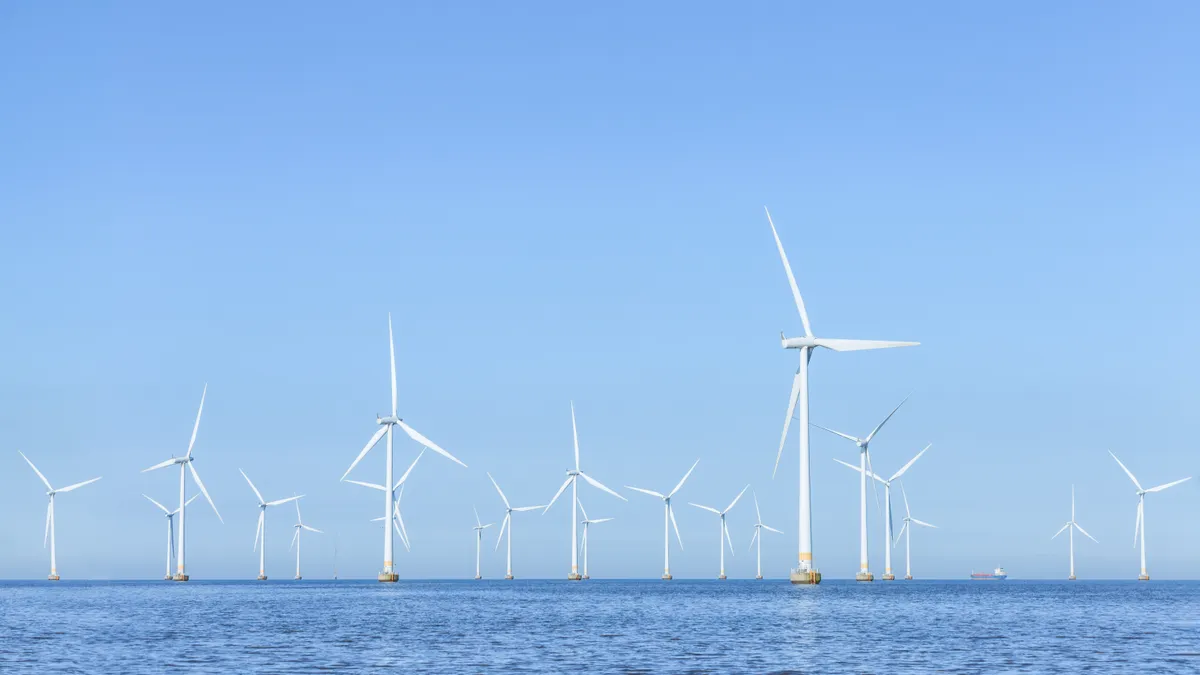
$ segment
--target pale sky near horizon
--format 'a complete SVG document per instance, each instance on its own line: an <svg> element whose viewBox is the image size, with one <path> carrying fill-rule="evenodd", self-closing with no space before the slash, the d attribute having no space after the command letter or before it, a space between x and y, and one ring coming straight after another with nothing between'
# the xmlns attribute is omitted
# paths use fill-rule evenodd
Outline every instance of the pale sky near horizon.
<svg viewBox="0 0 1200 675"><path fill-rule="evenodd" d="M305 538L305 576L329 576L336 532L342 577L372 577L381 564L376 493L337 481L388 408L387 312L395 319L401 417L470 465L466 470L427 452L403 497L413 552L396 551L402 577L468 577L474 573L473 507L497 525L503 508L484 471L494 475L515 505L547 502L572 459L569 401L577 407L583 470L628 496L628 504L584 486L581 497L591 516L616 518L592 530L591 573L599 577L655 577L662 572L662 504L621 485L668 491L697 457L701 462L675 502L686 549L672 545L672 571L683 578L717 575L716 519L686 502L723 507L749 483L769 525L763 571L779 578L796 562L796 432L792 432L776 479L771 474L796 358L777 338L802 332L762 208L770 206L818 335L922 341L920 348L851 354L817 353L812 362L812 421L863 435L906 395L913 396L871 445L877 470L889 475L929 441L935 445L904 477L914 516L940 525L913 538L914 574L946 579L1003 564L1014 577L1064 578L1068 544L1049 538L1068 518L1074 483L1079 521L1100 543L1077 539L1077 573L1084 578L1134 578L1135 489L1107 453L1114 450L1147 487L1200 473L1191 430L1196 408L1197 193L1200 182L1200 6L1180 1L1116 7L1083 2L982 4L602 3L263 4L189 8L130 2L0 5L0 501L0 579L44 577L44 489L16 452L23 450L56 485L105 476L57 502L59 572L66 578L153 578L163 570L163 520L141 494L176 502L177 473L138 471L185 450L203 385L210 387L194 455L225 524L198 501L188 512L188 570L195 578L253 578L256 500L237 470L245 469L268 499L304 492L305 521L332 534ZM857 569L858 496L852 443L812 431L816 563L828 578L851 577ZM1147 497L1148 567L1156 578L1198 578L1200 479ZM569 570L569 500L545 514L517 513L513 571L518 577L564 577ZM729 515L737 557L726 557L729 576L753 577L751 493ZM291 509L268 513L268 575L291 576ZM484 576L504 573L495 527L485 537ZM882 525L870 497L872 570L882 574ZM382 445L354 471L359 480L382 481ZM398 442L396 465L401 473L419 447Z"/></svg>

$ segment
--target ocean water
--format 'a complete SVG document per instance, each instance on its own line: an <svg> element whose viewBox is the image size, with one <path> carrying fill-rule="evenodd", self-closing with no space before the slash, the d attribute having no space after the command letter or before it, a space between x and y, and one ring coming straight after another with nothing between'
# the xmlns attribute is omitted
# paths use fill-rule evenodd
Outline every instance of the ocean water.
<svg viewBox="0 0 1200 675"><path fill-rule="evenodd" d="M793 587L785 581L494 581L423 581L382 584L373 581L265 582L0 582L0 673L378 673L382 672L649 673L929 673L1124 673L1200 673L1200 584L1188 582L905 582L862 584L830 580L817 587Z"/></svg>

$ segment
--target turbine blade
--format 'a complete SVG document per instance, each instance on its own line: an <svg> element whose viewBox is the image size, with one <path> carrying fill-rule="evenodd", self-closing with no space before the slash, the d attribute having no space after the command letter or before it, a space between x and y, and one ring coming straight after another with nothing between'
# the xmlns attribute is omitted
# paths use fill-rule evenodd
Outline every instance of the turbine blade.
<svg viewBox="0 0 1200 675"><path fill-rule="evenodd" d="M756 511L756 525L762 525L761 512L757 501L756 494L752 492L752 495Z"/></svg>
<svg viewBox="0 0 1200 675"><path fill-rule="evenodd" d="M195 482L206 499L218 517L219 521L223 524L223 519L220 515L218 510L206 489L195 468L192 462L188 462L187 465Z"/></svg>
<svg viewBox="0 0 1200 675"><path fill-rule="evenodd" d="M243 470L239 468L239 471L243 476L252 489L256 496L260 504L266 502L256 487L248 477Z"/></svg>
<svg viewBox="0 0 1200 675"><path fill-rule="evenodd" d="M880 349L913 346L918 346L920 342L902 341L892 341L845 339L816 339L814 344L839 352L843 352Z"/></svg>
<svg viewBox="0 0 1200 675"><path fill-rule="evenodd" d="M906 494L902 481L901 480L900 485L903 499L905 504L906 516L910 516L909 503L908 505Z"/></svg>
<svg viewBox="0 0 1200 675"><path fill-rule="evenodd" d="M582 501L579 501L578 504L580 510L582 514L585 521L589 520L586 511L583 506Z"/></svg>
<svg viewBox="0 0 1200 675"><path fill-rule="evenodd" d="M391 380L391 391L392 413L393 418L397 416L397 388L395 363L394 340L390 311L388 314L389 340L390 370Z"/></svg>
<svg viewBox="0 0 1200 675"><path fill-rule="evenodd" d="M1072 523L1068 522L1058 531L1051 538L1052 540L1071 527Z"/></svg>
<svg viewBox="0 0 1200 675"><path fill-rule="evenodd" d="M684 548L678 526L674 515L673 506L668 505L668 513L681 550Z"/></svg>
<svg viewBox="0 0 1200 675"><path fill-rule="evenodd" d="M674 488L668 493L668 497L672 496L679 491L687 479L694 470L698 464L698 462L701 460L697 459L688 471Z"/></svg>
<svg viewBox="0 0 1200 675"><path fill-rule="evenodd" d="M1158 492L1187 481L1191 479L1191 476L1183 479L1177 480L1172 482L1147 489L1146 492ZM65 490L59 490L60 492Z"/></svg>
<svg viewBox="0 0 1200 675"><path fill-rule="evenodd" d="M401 477L393 487L393 491L404 484L411 472L415 467L423 455L425 450L423 447L419 454Z"/></svg>
<svg viewBox="0 0 1200 675"><path fill-rule="evenodd" d="M387 491L386 487L382 485L353 480L344 480L343 482L354 484L382 491Z"/></svg>
<svg viewBox="0 0 1200 675"><path fill-rule="evenodd" d="M764 524L760 526L762 528L775 533L783 534L782 531L776 529L771 527Z"/></svg>
<svg viewBox="0 0 1200 675"><path fill-rule="evenodd" d="M264 513L260 508L260 515L257 521L254 543L252 550L257 552L260 537L264 523Z"/></svg>
<svg viewBox="0 0 1200 675"><path fill-rule="evenodd" d="M74 484L64 488L59 489L55 492L60 493L68 492L78 488L97 481L101 479L101 477L97 477L89 480Z"/></svg>
<svg viewBox="0 0 1200 675"><path fill-rule="evenodd" d="M736 553L732 544L731 538L726 523L722 519L722 529L731 554L736 558Z"/></svg>
<svg viewBox="0 0 1200 675"><path fill-rule="evenodd" d="M316 533L323 534L323 531L320 530L309 526L301 524L301 526L300 527L306 530Z"/></svg>
<svg viewBox="0 0 1200 675"><path fill-rule="evenodd" d="M190 458L198 430L206 395L207 385L206 383L202 392L202 397L195 422L192 434L190 439L186 456Z"/></svg>
<svg viewBox="0 0 1200 675"><path fill-rule="evenodd" d="M175 458L171 458L171 459L161 462L155 465L141 471L143 473L152 471L158 469L173 465L177 463Z"/></svg>
<svg viewBox="0 0 1200 675"><path fill-rule="evenodd" d="M788 432L800 391L802 376L799 368L794 377L789 400L787 412L775 463L772 474L773 479L778 468L784 446L785 446Z"/></svg>
<svg viewBox="0 0 1200 675"><path fill-rule="evenodd" d="M889 479L889 482L898 479L932 446L932 442L924 448Z"/></svg>
<svg viewBox="0 0 1200 675"><path fill-rule="evenodd" d="M658 492L626 485L624 488L643 493L654 496L664 500L665 496Z"/></svg>
<svg viewBox="0 0 1200 675"><path fill-rule="evenodd" d="M748 551L753 549L754 544L757 539L759 535L759 528L754 526L754 533L748 547Z"/></svg>
<svg viewBox="0 0 1200 675"><path fill-rule="evenodd" d="M864 444L868 444L878 432L891 418L908 399L910 397L906 395L906 398L900 402L892 412L881 422L877 426L864 440Z"/></svg>
<svg viewBox="0 0 1200 675"><path fill-rule="evenodd" d="M52 517L52 503L48 502L45 524L44 541L43 547L45 548L48 543L48 539Z"/></svg>
<svg viewBox="0 0 1200 675"><path fill-rule="evenodd" d="M628 501L625 497L605 486L583 472L579 472L578 475L585 479L589 484L610 494L624 501Z"/></svg>
<svg viewBox="0 0 1200 675"><path fill-rule="evenodd" d="M1142 524L1143 510L1143 502L1139 499L1136 516L1135 525L1135 531L1133 545L1135 549L1137 546L1139 532Z"/></svg>
<svg viewBox="0 0 1200 675"><path fill-rule="evenodd" d="M592 524L602 523L614 520L614 518L610 517L604 517L606 518L601 518L589 521Z"/></svg>
<svg viewBox="0 0 1200 675"><path fill-rule="evenodd" d="M173 513L160 503L155 500L144 494L142 495L159 508L165 513L169 515L169 514Z"/></svg>
<svg viewBox="0 0 1200 675"><path fill-rule="evenodd" d="M398 508L395 513L395 519L399 524L401 535L407 549L410 550L409 541L405 526L401 513Z"/></svg>
<svg viewBox="0 0 1200 675"><path fill-rule="evenodd" d="M568 476L566 480L555 494L548 504L545 508L546 512L571 483L573 476Z"/></svg>
<svg viewBox="0 0 1200 675"><path fill-rule="evenodd" d="M579 457L579 448L575 413L572 400L570 405L571 409L572 423L574 447L575 466L575 470L579 471L580 464Z"/></svg>
<svg viewBox="0 0 1200 675"><path fill-rule="evenodd" d="M769 213L769 210L764 206L765 211L786 273L795 304L801 319L804 329L806 337L812 337L812 332L809 320L802 297L800 293L791 267L776 229Z"/></svg>
<svg viewBox="0 0 1200 675"><path fill-rule="evenodd" d="M296 495L288 498L266 502L264 506L274 506L298 500L306 495Z"/></svg>
<svg viewBox="0 0 1200 675"><path fill-rule="evenodd" d="M881 516L882 512L881 503L879 497L878 488L874 481L871 484L877 508L877 516ZM867 476L874 478L877 478L873 471L871 455L869 450L865 450L864 453L866 457L867 469L868 469Z"/></svg>
<svg viewBox="0 0 1200 675"><path fill-rule="evenodd" d="M346 477L372 448L374 447L387 432L388 427L383 424L367 443L362 450L342 476L340 480L345 480Z"/></svg>
<svg viewBox="0 0 1200 675"><path fill-rule="evenodd" d="M489 478L495 487L506 507L507 508L511 508L511 507L506 497L498 485L498 484L490 474L490 472L486 472Z"/></svg>
<svg viewBox="0 0 1200 675"><path fill-rule="evenodd" d="M837 458L833 458L835 462L847 467L857 472L862 472L861 468L844 461Z"/></svg>
<svg viewBox="0 0 1200 675"><path fill-rule="evenodd" d="M48 491L53 491L53 488L45 477L37 468L28 457L24 455L22 451L18 451L25 460L35 472L45 485Z"/></svg>
<svg viewBox="0 0 1200 675"><path fill-rule="evenodd" d="M689 502L689 505L706 510L718 515L721 515L721 512L716 509L712 507L707 506Z"/></svg>
<svg viewBox="0 0 1200 675"><path fill-rule="evenodd" d="M401 420L396 423L414 440L428 448L431 449L454 462L466 468L467 465L434 443Z"/></svg>
<svg viewBox="0 0 1200 675"><path fill-rule="evenodd" d="M927 527L933 528L937 528L937 526L914 518L909 520L915 524Z"/></svg>
<svg viewBox="0 0 1200 675"><path fill-rule="evenodd" d="M518 507L514 508L513 507L512 511L517 512L522 512L533 511L541 509L548 508L544 505L535 505L531 506Z"/></svg>
<svg viewBox="0 0 1200 675"><path fill-rule="evenodd" d="M810 422L810 426L826 431L856 443L860 443L860 439L850 435Z"/></svg>
<svg viewBox="0 0 1200 675"><path fill-rule="evenodd" d="M892 543L894 549L899 541L908 527L907 519L903 524L901 530L897 534L895 539Z"/></svg>
<svg viewBox="0 0 1200 675"><path fill-rule="evenodd" d="M1072 523L1078 531L1094 541L1094 542L1099 543L1097 540L1088 533L1080 526L1076 523Z"/></svg>
<svg viewBox="0 0 1200 675"><path fill-rule="evenodd" d="M1139 490L1143 489L1142 488L1137 480L1134 476L1122 462L1117 458L1115 454L1109 451L1111 455L1114 459L1124 471Z"/></svg>
<svg viewBox="0 0 1200 675"><path fill-rule="evenodd" d="M732 509L748 489L750 487L748 483L724 511L723 513L726 513Z"/></svg>
<svg viewBox="0 0 1200 675"><path fill-rule="evenodd" d="M501 529L499 532L496 545L494 550L498 550L499 545L503 539L506 530L508 526L511 515L512 514L506 513L506 515L502 522Z"/></svg>
<svg viewBox="0 0 1200 675"><path fill-rule="evenodd" d="M479 518L477 510L473 504L473 510L477 523L477 527L482 527L482 524L480 518Z"/></svg>
<svg viewBox="0 0 1200 675"><path fill-rule="evenodd" d="M300 530L296 527L293 538L289 546L289 552L293 549L298 538Z"/></svg>

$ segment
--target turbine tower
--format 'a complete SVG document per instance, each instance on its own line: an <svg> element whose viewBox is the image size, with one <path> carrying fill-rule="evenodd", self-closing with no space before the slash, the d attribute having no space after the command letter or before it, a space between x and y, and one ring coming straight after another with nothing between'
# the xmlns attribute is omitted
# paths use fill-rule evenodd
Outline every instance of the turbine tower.
<svg viewBox="0 0 1200 675"><path fill-rule="evenodd" d="M392 522L392 528L397 536L399 536L406 551L411 551L410 541L408 537L402 516L401 507L401 501L404 489L403 485L395 495ZM370 522L381 522L385 517L372 518Z"/></svg>
<svg viewBox="0 0 1200 675"><path fill-rule="evenodd" d="M884 485L885 489L885 506L886 510L884 528L885 540L885 573L882 579L886 581L894 580L891 557L893 534L892 508L890 498L890 484L899 478L932 446L931 442L890 478L885 480L870 470L865 470L835 458L835 461L854 470L859 471L862 478L870 477ZM863 505L865 508L865 492L862 492L863 500Z"/></svg>
<svg viewBox="0 0 1200 675"><path fill-rule="evenodd" d="M1084 530L1075 520L1075 503L1074 486L1072 486L1071 499L1071 519L1051 538L1054 539L1066 529L1069 535L1070 557L1070 570L1068 580L1072 581L1076 580L1075 569L1074 542L1073 534L1076 529L1085 536L1097 543L1099 542Z"/></svg>
<svg viewBox="0 0 1200 675"><path fill-rule="evenodd" d="M758 544L757 551L757 567L756 580L763 580L761 568L761 530L765 529L771 532L782 534L782 532L762 523L761 515L755 494L752 493L756 509L756 522L754 526L755 531L749 546L754 547L756 540Z"/></svg>
<svg viewBox="0 0 1200 675"><path fill-rule="evenodd" d="M47 580L56 581L60 580L56 565L55 527L55 498L57 494L65 493L94 482L100 480L100 477L95 478L55 490L46 478L29 459L22 452L18 451L45 485L47 490L48 502L44 540L44 548L48 539L50 550L50 573Z"/></svg>
<svg viewBox="0 0 1200 675"><path fill-rule="evenodd" d="M260 512L258 519L254 546L260 555L260 566L257 580L268 580L265 571L265 514L268 507L275 506L300 499L303 495L267 502L242 469L238 469L248 483L258 500L258 505Z"/></svg>
<svg viewBox="0 0 1200 675"><path fill-rule="evenodd" d="M492 526L491 523L484 525L481 522L477 511L473 505L473 510L477 523L476 527L471 528L475 531L477 540L476 553L476 571L475 580L482 580L480 566L480 555L482 531Z"/></svg>
<svg viewBox="0 0 1200 675"><path fill-rule="evenodd" d="M609 518L589 519L581 502L579 508L583 515L583 519L581 522L583 526L583 531L580 544L583 562L583 574L582 579L586 580L590 578L588 571L588 533L590 525L610 521L614 518Z"/></svg>
<svg viewBox="0 0 1200 675"><path fill-rule="evenodd" d="M624 501L628 500L584 473L580 469L578 436L574 410L572 401L571 409L574 445L574 452L575 466L574 470L567 470L567 477L565 481L546 507L543 513L547 511L568 486L572 486L572 502L571 529L572 533L571 550L571 570L567 580L580 580L581 577L578 572L577 546L578 498L577 479L581 477L590 484Z"/></svg>
<svg viewBox="0 0 1200 675"><path fill-rule="evenodd" d="M818 584L822 578L813 558L810 477L808 368L813 351L820 346L838 352L914 346L920 343L910 342L818 338L813 335L806 309L778 234L767 210L767 216L788 280L795 304L804 328L804 337L786 338L781 334L782 348L799 350L799 367L793 380L788 408L773 474L777 470L791 420L799 402L800 439L799 462L799 542L798 567L789 575L793 584Z"/></svg>
<svg viewBox="0 0 1200 675"><path fill-rule="evenodd" d="M675 487L665 495L655 491L629 486L624 486L628 489L647 494L661 499L664 503L664 572L661 578L668 581L673 578L670 572L669 561L669 536L668 521L675 531L681 550L683 549L682 541L675 518L671 501L672 496L678 492L699 462L698 458L693 465Z"/></svg>
<svg viewBox="0 0 1200 675"><path fill-rule="evenodd" d="M545 508L541 505L521 507L512 507L496 481L488 472L487 474L489 478L495 487L501 497L506 509L505 517L504 517L495 548L497 550L507 531L508 535L507 550L506 575L505 580L513 580L512 567L511 568L512 550L512 514L515 512L521 512L532 511Z"/></svg>
<svg viewBox="0 0 1200 675"><path fill-rule="evenodd" d="M901 480L900 484L906 512L902 528L892 546L898 543L899 538L907 534L905 538L906 544L906 580L912 580L911 569L911 541L912 525L920 526L932 528L938 527L928 523L911 517L910 511L902 481Z"/></svg>
<svg viewBox="0 0 1200 675"><path fill-rule="evenodd" d="M408 436L422 445L466 468L465 464L405 423L397 414L397 391L394 344L390 312L388 316L391 387L391 414L386 417L377 416L377 423L381 427L372 437L342 476L342 481L373 447L386 435L387 439L385 465L385 485L391 485L393 478L393 427L399 426ZM393 549L392 528L384 527L384 541L383 568L378 577L379 582L395 582L399 578L393 563ZM391 492L385 489L385 508L382 520L386 522L392 520L393 501Z"/></svg>
<svg viewBox="0 0 1200 675"><path fill-rule="evenodd" d="M294 526L295 532L292 542L296 551L296 567L295 580L302 580L300 568L300 534L301 530L307 530L319 534L324 533L320 530L303 523L298 500L295 503L297 514L297 521Z"/></svg>
<svg viewBox="0 0 1200 675"><path fill-rule="evenodd" d="M730 536L729 535L726 523L726 515L734 506L749 487L748 484L735 498L725 510L721 511L709 506L688 502L692 506L709 511L719 516L720 529L719 538L720 560L720 569L719 580L726 580L724 562L724 547L723 543L727 543L730 549L731 555L735 555Z"/></svg>
<svg viewBox="0 0 1200 675"><path fill-rule="evenodd" d="M167 540L166 563L166 572L163 580L172 580L172 564L174 556L174 517L179 511L179 509L172 511L157 501L144 494L142 495L164 512L167 523ZM195 495L186 502L189 504L199 496Z"/></svg>
<svg viewBox="0 0 1200 675"><path fill-rule="evenodd" d="M1119 459L1111 451L1109 452L1137 487L1138 502L1134 541L1136 547L1138 543L1138 536L1140 531L1141 537L1140 544L1141 570L1138 577L1138 581L1149 581L1146 565L1144 508L1144 498L1147 493L1158 492L1191 479L1189 477L1147 489L1143 489L1138 481Z"/></svg>

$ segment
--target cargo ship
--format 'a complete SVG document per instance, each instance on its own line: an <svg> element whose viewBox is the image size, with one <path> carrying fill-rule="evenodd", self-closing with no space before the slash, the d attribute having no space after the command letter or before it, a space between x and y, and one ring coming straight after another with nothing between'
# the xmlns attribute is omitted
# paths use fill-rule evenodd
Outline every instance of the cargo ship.
<svg viewBox="0 0 1200 675"><path fill-rule="evenodd" d="M970 576L971 580L1004 580L1007 578L1007 574L1003 567L997 567L992 573L984 572L972 572Z"/></svg>

